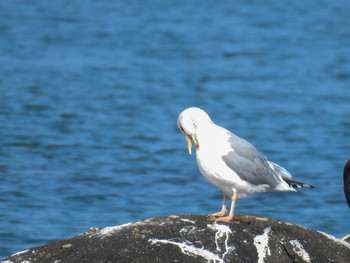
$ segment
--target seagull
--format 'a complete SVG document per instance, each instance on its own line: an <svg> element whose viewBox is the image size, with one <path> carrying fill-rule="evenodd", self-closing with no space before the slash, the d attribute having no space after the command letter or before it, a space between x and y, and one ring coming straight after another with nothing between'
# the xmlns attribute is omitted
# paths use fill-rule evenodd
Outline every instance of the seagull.
<svg viewBox="0 0 350 263"><path fill-rule="evenodd" d="M294 188L308 187L313 188L313 186L292 179L291 174L284 168L275 163L268 161L264 155L255 147L247 141L237 136L226 129L213 123L208 114L200 108L192 107L186 109L179 114L177 124L179 129L186 139L189 153L192 154L192 141L196 149L196 158L198 167L202 175L213 185L220 189L223 193L224 197L221 211L210 215L218 218L215 221L227 222L233 219L235 203L237 198L244 198L256 193L262 193L274 190L277 191L296 191ZM228 216L225 215L227 211L226 206L227 197L231 198L231 208Z"/></svg>
<svg viewBox="0 0 350 263"><path fill-rule="evenodd" d="M349 208L350 206L350 158L345 165L344 168L343 172L344 190L345 195Z"/></svg>

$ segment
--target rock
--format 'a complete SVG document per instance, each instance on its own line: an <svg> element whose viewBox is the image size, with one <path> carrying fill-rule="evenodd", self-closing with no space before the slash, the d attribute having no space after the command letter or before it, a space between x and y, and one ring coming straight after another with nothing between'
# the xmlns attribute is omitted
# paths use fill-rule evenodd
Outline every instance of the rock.
<svg viewBox="0 0 350 263"><path fill-rule="evenodd" d="M193 215L187 215L151 218L113 227L108 227L101 229L92 228L87 232L64 240L60 240L41 247L35 247L13 255L0 261L2 263L38 262L63 263L131 262L211 262L215 263L244 262L274 262L318 262L327 262L348 263L350 258L350 244L344 241L323 233L312 230L296 225L270 218L264 218L248 215L236 214L234 220L229 223L217 223L205 216Z"/></svg>
<svg viewBox="0 0 350 263"><path fill-rule="evenodd" d="M349 243L350 243L350 234L348 236L347 234L344 238L343 236L343 240Z"/></svg>

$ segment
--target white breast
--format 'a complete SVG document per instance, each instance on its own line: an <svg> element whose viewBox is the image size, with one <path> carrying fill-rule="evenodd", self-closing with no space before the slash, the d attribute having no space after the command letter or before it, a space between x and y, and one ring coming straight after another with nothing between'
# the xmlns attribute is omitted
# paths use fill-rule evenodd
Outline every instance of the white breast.
<svg viewBox="0 0 350 263"><path fill-rule="evenodd" d="M238 198L244 198L254 193L266 191L266 185L257 186L253 186L249 183L243 180L230 168L226 164L221 157L233 150L228 142L227 133L223 128L216 126L220 128L215 130L215 137L212 137L210 133L204 134L198 138L199 143L199 147L196 151L197 164L200 171L205 178L212 184L220 189L227 196L232 196L235 190Z"/></svg>

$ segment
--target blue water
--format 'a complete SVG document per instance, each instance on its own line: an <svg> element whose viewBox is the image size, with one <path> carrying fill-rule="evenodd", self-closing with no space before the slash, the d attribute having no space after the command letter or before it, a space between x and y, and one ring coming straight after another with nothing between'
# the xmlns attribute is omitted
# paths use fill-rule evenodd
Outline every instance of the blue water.
<svg viewBox="0 0 350 263"><path fill-rule="evenodd" d="M198 106L206 110L215 122L253 143L271 160L287 168L298 179L317 187L295 193L270 193L252 196L237 202L236 212L273 217L341 237L350 232L349 222L350 212L343 194L342 169L350 154L350 1L200 1L142 0L124 1L49 1L1 0L0 8L0 258L22 250L87 231L91 226L104 227L149 217L188 213L205 214L219 211L223 194L204 180L198 171L194 156L188 155L185 140L176 127L177 116L185 107Z"/></svg>

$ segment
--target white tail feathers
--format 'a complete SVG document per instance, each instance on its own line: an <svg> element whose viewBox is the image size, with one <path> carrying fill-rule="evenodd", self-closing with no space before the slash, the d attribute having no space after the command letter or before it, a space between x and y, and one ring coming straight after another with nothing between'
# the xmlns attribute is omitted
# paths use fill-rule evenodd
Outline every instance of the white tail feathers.
<svg viewBox="0 0 350 263"><path fill-rule="evenodd" d="M268 164L273 171L277 174L282 176L283 177L292 178L291 174L284 168L273 162L269 161L268 160Z"/></svg>
<svg viewBox="0 0 350 263"><path fill-rule="evenodd" d="M268 161L268 163L270 167L275 173L280 175L285 182L290 186L296 188L301 188L305 187L314 188L314 186L308 184L292 179L292 177L290 173L284 168L275 163Z"/></svg>

